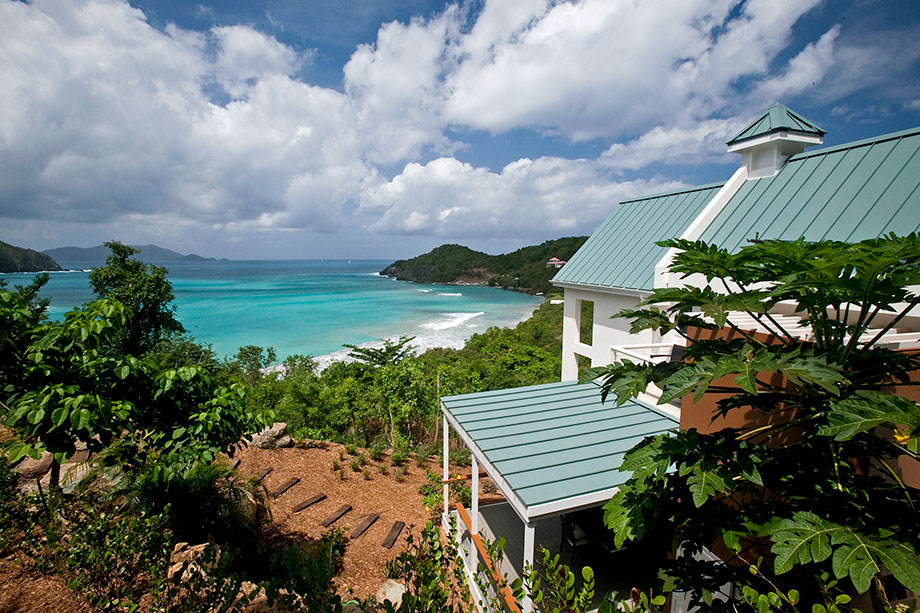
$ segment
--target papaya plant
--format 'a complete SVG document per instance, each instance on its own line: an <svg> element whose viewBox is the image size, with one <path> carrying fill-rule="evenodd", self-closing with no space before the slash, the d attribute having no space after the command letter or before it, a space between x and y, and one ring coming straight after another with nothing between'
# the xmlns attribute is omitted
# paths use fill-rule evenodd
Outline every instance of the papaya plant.
<svg viewBox="0 0 920 613"><path fill-rule="evenodd" d="M606 506L605 519L619 546L629 541L658 549L661 573L674 582L672 589L692 594L693 601L709 605L724 585L736 586L735 607L760 610L830 610L859 597L881 609L891 597L920 592L920 491L904 479L898 465L920 460L920 407L903 394L918 384L912 377L920 368L920 354L886 347L884 338L920 305L920 236L903 237L889 236L858 242L760 241L734 252L701 242L670 240L658 244L678 250L670 271L705 278L707 285L657 289L638 307L616 315L633 320L632 331L672 332L688 338L684 361L654 364L623 361L588 372L587 379L601 378L603 396L621 404L653 383L662 390L661 403L684 397L683 412L708 394L719 394L712 419L735 418L705 435L693 429L647 438L627 454L621 468L632 475ZM758 323L759 335L732 321L737 312ZM780 309L796 314L799 325L792 327L773 314ZM704 547L721 552L722 562L702 555ZM693 334L694 330L727 330L730 334ZM752 413L764 416L758 421L745 420Z"/></svg>

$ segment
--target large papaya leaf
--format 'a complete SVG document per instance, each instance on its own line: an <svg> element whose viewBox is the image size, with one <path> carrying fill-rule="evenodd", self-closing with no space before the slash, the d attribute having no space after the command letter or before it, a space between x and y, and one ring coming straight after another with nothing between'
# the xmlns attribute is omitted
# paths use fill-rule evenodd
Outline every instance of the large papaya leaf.
<svg viewBox="0 0 920 613"><path fill-rule="evenodd" d="M859 593L864 593L884 565L904 586L913 591L920 589L920 558L909 545L897 540L897 535L877 536L868 536L858 533L847 527L826 520L812 513L803 511L795 513L791 519L782 519L768 524L760 535L770 537L774 544L772 550L776 555L774 570L778 575L787 572L797 564L818 563L825 561L833 554L831 561L832 569L838 580L848 576Z"/></svg>
<svg viewBox="0 0 920 613"><path fill-rule="evenodd" d="M858 433L868 431L880 425L896 426L910 432L920 429L920 407L909 399L871 390L864 390L847 397L831 403L827 418L828 423L819 429L818 434L825 436L832 436L839 441L849 440Z"/></svg>
<svg viewBox="0 0 920 613"><path fill-rule="evenodd" d="M687 480L687 483L692 494L694 504L697 509L716 494L726 491L728 487L725 480L718 470L707 470L696 466Z"/></svg>

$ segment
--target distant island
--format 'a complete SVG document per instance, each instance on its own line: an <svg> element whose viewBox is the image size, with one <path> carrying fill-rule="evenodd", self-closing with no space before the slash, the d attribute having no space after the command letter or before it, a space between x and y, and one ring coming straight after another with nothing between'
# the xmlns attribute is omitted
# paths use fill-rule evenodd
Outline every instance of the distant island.
<svg viewBox="0 0 920 613"><path fill-rule="evenodd" d="M87 248L75 247L64 247L45 250L44 254L50 256L67 268L90 268L103 265L110 252L109 248L102 245ZM183 255L172 250L153 245L134 245L133 247L141 251L134 257L146 262L200 261L213 261L215 258L206 258L196 254Z"/></svg>
<svg viewBox="0 0 920 613"><path fill-rule="evenodd" d="M30 249L15 246L0 241L0 273L38 272L45 271L58 271L62 270L61 266L49 255Z"/></svg>
<svg viewBox="0 0 920 613"><path fill-rule="evenodd" d="M525 247L507 254L491 255L456 244L446 244L436 248L430 252L413 258L394 262L382 270L380 274L402 280L423 283L436 283L470 285L489 285L533 294L550 292L552 288L550 280L558 271L559 263L550 260L566 261L580 248L588 237L568 237L547 241L539 245Z"/></svg>

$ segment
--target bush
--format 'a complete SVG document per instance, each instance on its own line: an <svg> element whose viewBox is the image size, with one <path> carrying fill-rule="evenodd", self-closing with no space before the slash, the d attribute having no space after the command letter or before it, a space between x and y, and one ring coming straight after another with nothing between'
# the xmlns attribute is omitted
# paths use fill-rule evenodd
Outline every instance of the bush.
<svg viewBox="0 0 920 613"><path fill-rule="evenodd" d="M398 449L393 452L391 459L391 463L396 466L402 466L405 462L408 457L409 452L405 449Z"/></svg>
<svg viewBox="0 0 920 613"><path fill-rule="evenodd" d="M169 524L178 540L196 543L212 539L223 543L248 536L268 515L265 488L253 479L244 479L230 466L224 463L209 464L200 462L166 483L160 482L156 475L163 468L157 464L152 465L135 479L128 480L115 490L116 495L129 497L135 505L149 513L164 513L169 519Z"/></svg>
<svg viewBox="0 0 920 613"><path fill-rule="evenodd" d="M383 445L379 443L375 443L369 450L370 456L373 461L378 462L384 458L386 449Z"/></svg>

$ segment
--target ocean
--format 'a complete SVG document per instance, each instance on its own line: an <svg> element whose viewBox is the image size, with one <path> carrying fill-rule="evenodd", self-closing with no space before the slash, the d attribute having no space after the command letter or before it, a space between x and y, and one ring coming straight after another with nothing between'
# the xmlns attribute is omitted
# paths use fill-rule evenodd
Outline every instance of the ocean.
<svg viewBox="0 0 920 613"><path fill-rule="evenodd" d="M415 336L414 346L420 352L432 347L461 347L467 338L492 326L511 326L527 318L540 303L541 298L489 287L414 284L383 277L376 273L391 262L383 260L283 260L279 261L217 261L164 263L175 294L176 317L198 342L209 344L219 356L234 355L243 344L274 348L280 359L296 354L316 356L321 365L344 358L348 351L342 345L379 346L384 338ZM50 299L49 316L59 320L68 310L93 299L88 282L88 273L83 271L54 272L41 295ZM1 274L11 286L29 284L32 274Z"/></svg>

